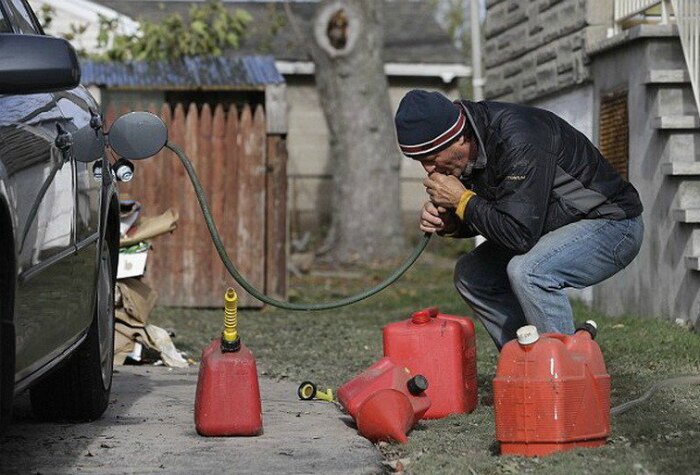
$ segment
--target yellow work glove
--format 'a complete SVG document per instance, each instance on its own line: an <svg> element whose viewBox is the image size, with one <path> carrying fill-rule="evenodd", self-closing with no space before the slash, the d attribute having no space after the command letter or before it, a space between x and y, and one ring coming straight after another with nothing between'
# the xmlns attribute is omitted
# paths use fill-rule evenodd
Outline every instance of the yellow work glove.
<svg viewBox="0 0 700 475"><path fill-rule="evenodd" d="M470 190L465 190L462 194L455 212L458 217L462 220L464 220L468 203L473 196L475 196L474 192Z"/></svg>

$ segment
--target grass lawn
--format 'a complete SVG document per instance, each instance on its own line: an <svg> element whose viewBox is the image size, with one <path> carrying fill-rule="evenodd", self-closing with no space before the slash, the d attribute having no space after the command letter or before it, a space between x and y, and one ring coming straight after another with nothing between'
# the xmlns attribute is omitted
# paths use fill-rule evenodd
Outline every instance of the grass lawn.
<svg viewBox="0 0 700 475"><path fill-rule="evenodd" d="M451 417L437 421L423 421L411 432L407 445L382 443L379 447L389 462L401 459L407 473L479 473L589 473L593 474L700 473L700 386L681 386L661 390L649 401L613 419L612 436L603 448L582 449L542 458L503 457L496 455L495 431L492 407L480 404L472 414ZM381 327L387 323L408 318L412 312L436 304L442 312L469 316L469 310L452 287L452 259L427 253L398 283L369 300L333 311L302 313L269 308L259 311L239 311L239 330L245 343L256 355L259 372L266 376L298 382L309 379L322 387L337 387L382 356ZM599 325L598 341L602 348L612 380L612 406L640 396L648 386L665 378L683 374L700 373L700 335L664 321L605 317L576 305L577 324L593 317ZM318 302L345 296L378 282L388 273L387 269L344 269L340 271L316 271L290 281L291 297L295 301ZM175 345L197 359L203 347L221 332L223 310L176 309L157 307L150 322L175 332ZM484 329L477 322L478 367L480 400L490 395L498 354Z"/></svg>

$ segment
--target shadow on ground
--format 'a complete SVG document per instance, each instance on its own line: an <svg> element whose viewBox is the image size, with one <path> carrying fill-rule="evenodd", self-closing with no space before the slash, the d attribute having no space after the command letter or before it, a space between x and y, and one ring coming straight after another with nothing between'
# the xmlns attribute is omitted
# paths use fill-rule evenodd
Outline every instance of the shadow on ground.
<svg viewBox="0 0 700 475"><path fill-rule="evenodd" d="M333 404L314 401L300 401L296 394L297 386L287 381L260 380L264 433L257 437L201 437L196 433L193 414L198 367L183 369L170 369L162 367L122 367L115 376L112 403L102 419L90 424L49 424L36 421L31 414L26 396L18 401L16 419L0 438L0 473L73 473L81 471L105 473L347 473L367 474L381 472L381 455L374 446L346 424L343 416ZM226 391L237 391L234 384Z"/></svg>
<svg viewBox="0 0 700 475"><path fill-rule="evenodd" d="M152 391L156 385L163 386L164 382L155 382L144 375L118 372L114 375L112 397L108 409L100 420L89 423L50 423L37 420L32 413L28 390L18 397L13 406L13 421L0 437L0 473L66 472L83 465L94 465L86 460L98 456L116 445L115 436L112 432L115 425L127 427L137 425L143 421L143 417L132 415L132 408L138 400ZM136 392L127 388L139 388Z"/></svg>

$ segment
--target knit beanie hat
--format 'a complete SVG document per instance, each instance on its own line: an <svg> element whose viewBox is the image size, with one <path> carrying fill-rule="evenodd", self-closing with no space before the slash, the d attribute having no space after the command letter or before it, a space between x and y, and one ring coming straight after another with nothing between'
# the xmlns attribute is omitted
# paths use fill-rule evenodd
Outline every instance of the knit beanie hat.
<svg viewBox="0 0 700 475"><path fill-rule="evenodd" d="M412 90L406 94L400 103L395 119L398 140L402 153L410 158L419 158L436 153L448 147L463 131L466 123L466 118L457 105L438 92L429 92L422 90Z"/></svg>

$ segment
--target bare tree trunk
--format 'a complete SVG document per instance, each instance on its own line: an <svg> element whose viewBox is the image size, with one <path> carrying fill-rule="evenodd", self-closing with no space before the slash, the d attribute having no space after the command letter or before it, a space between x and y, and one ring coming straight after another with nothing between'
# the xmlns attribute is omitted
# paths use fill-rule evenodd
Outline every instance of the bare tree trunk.
<svg viewBox="0 0 700 475"><path fill-rule="evenodd" d="M332 199L331 254L341 262L357 261L364 262L392 257L401 252L403 245L400 199L400 154L396 145L393 121L382 57L382 2L370 0L325 0L320 3L315 15L311 51L316 67L316 82L330 134L330 159L334 182Z"/></svg>

